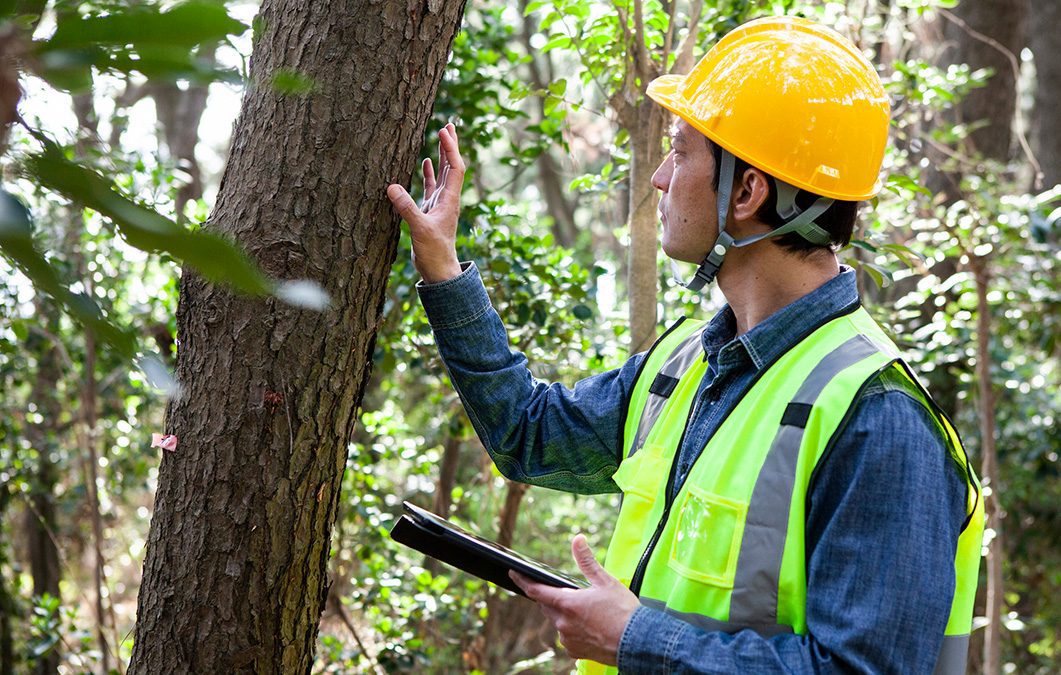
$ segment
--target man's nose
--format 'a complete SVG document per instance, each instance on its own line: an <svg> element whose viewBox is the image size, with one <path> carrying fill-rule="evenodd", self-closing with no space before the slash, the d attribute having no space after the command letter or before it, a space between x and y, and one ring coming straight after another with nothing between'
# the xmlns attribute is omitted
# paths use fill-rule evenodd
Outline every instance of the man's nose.
<svg viewBox="0 0 1061 675"><path fill-rule="evenodd" d="M651 183L655 188L665 193L668 191L673 165L673 150L666 156L652 176Z"/></svg>

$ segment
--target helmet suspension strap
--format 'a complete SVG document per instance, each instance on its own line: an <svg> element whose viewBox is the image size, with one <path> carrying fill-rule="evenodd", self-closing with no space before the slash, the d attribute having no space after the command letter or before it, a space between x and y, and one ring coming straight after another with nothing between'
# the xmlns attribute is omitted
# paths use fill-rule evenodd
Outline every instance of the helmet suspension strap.
<svg viewBox="0 0 1061 675"><path fill-rule="evenodd" d="M826 246L831 243L831 236L813 221L826 210L834 203L833 199L821 197L803 211L794 203L799 188L774 178L777 196L776 211L786 223L768 232L736 240L725 230L734 180L735 157L723 148L717 200L718 226L719 234L708 253L697 269L694 278L682 285L691 290L698 291L715 279L727 252L732 247L744 247L767 238L771 238L792 232L815 244Z"/></svg>
<svg viewBox="0 0 1061 675"><path fill-rule="evenodd" d="M685 285L688 289L697 291L713 281L717 275L727 251L734 242L733 237L725 231L733 185L735 168L735 157L728 151L723 149L721 155L721 163L717 196L718 237L696 271L694 277Z"/></svg>

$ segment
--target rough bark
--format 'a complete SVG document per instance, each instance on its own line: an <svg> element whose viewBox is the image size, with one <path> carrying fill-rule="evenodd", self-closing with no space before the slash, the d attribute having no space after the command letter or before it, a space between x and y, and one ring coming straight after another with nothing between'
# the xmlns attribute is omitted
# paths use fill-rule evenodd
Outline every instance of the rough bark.
<svg viewBox="0 0 1061 675"><path fill-rule="evenodd" d="M168 409L167 432L179 436L177 452L163 456L139 600L132 673L192 672L310 673L319 617L327 596L326 568L348 442L368 377L384 292L399 233L398 220L384 194L389 181L408 182L464 4L463 0L398 1L342 0L327 3L265 0L260 9L251 74L216 206L207 226L235 238L272 276L315 279L331 294L331 308L323 312L302 311L276 301L239 297L185 269L180 286L177 377L184 390ZM304 96L283 95L268 84L280 69L296 70L314 81L314 91Z"/></svg>
<svg viewBox="0 0 1061 675"><path fill-rule="evenodd" d="M1034 11L1028 13L1029 38L1036 70L1034 126L1032 147L1043 172L1043 187L1047 188L1061 183L1061 113L1061 60L1061 33L1057 30L1061 22L1061 3L1055 2L1036 3Z"/></svg>

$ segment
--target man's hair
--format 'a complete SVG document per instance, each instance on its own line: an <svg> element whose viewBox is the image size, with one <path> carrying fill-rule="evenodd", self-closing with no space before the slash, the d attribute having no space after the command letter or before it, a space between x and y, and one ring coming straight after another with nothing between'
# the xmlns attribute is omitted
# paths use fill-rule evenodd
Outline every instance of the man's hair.
<svg viewBox="0 0 1061 675"><path fill-rule="evenodd" d="M830 234L832 244L825 246L813 243L794 232L775 237L769 240L788 251L807 257L821 250L835 251L849 243L858 217L859 202L835 200L831 206L814 220L816 224ZM769 193L756 215L764 223L773 228L781 227L785 222L776 212L777 191L774 177L765 172L768 178ZM717 194L720 181L720 170L722 158L722 148L705 137L709 148L714 156L715 172L712 181L713 187ZM801 189L796 196L796 205L801 209L807 209L819 196ZM739 157L735 157L734 179L738 180L752 166Z"/></svg>

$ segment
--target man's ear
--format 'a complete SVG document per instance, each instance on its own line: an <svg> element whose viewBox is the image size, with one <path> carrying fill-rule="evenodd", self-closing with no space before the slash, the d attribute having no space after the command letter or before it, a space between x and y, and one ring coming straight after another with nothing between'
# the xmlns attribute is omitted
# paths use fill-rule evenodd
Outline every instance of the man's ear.
<svg viewBox="0 0 1061 675"><path fill-rule="evenodd" d="M743 174L739 183L735 186L733 198L733 216L735 221L742 221L757 220L759 211L769 196L769 180L764 172L754 168L749 168Z"/></svg>

